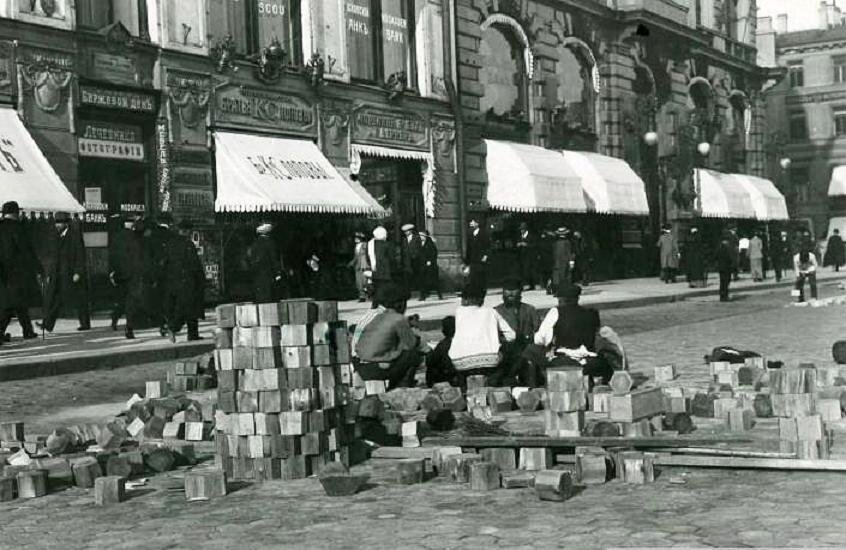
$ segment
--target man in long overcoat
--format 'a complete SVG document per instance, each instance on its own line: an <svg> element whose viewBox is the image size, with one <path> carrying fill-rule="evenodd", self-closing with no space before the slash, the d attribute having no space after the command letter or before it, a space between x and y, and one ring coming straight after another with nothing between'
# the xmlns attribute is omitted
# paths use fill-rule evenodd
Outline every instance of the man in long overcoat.
<svg viewBox="0 0 846 550"><path fill-rule="evenodd" d="M673 234L669 226L664 226L662 233L656 245L659 250L660 261L661 265L661 280L666 283L674 283L676 278L676 272L679 267L679 248L677 239Z"/></svg>
<svg viewBox="0 0 846 550"><path fill-rule="evenodd" d="M467 244L465 260L465 264L469 271L469 277L468 286L487 290L487 267L489 262L490 248L490 241L488 236L481 226L477 218L473 217L469 222L470 232L467 237Z"/></svg>
<svg viewBox="0 0 846 550"><path fill-rule="evenodd" d="M419 234L422 241L420 256L420 300L425 301L431 291L435 291L440 299L444 299L443 298L440 282L438 260L438 249L428 230L424 230Z"/></svg>
<svg viewBox="0 0 846 550"><path fill-rule="evenodd" d="M704 245L700 234L698 228L693 227L683 247L682 254L682 260L685 270L688 283L691 288L698 286L704 286L705 278L705 256Z"/></svg>
<svg viewBox="0 0 846 550"><path fill-rule="evenodd" d="M367 254L367 243L364 233L359 231L355 233L355 244L353 253L353 257L346 267L353 269L358 293L358 302L365 302L367 298L367 278L366 273L368 269L369 265Z"/></svg>
<svg viewBox="0 0 846 550"><path fill-rule="evenodd" d="M51 253L49 257L53 263L48 271L47 290L45 298L45 315L41 326L49 332L53 331L57 319L64 308L72 308L76 310L79 323L78 330L83 331L91 330L88 297L87 272L85 251L82 237L78 229L70 226L71 218L69 214L60 212L55 215L56 234L51 243Z"/></svg>
<svg viewBox="0 0 846 550"><path fill-rule="evenodd" d="M846 248L840 234L838 229L834 229L832 234L828 241L824 261L824 266L833 266L835 271L839 271L840 267L846 263Z"/></svg>
<svg viewBox="0 0 846 550"><path fill-rule="evenodd" d="M248 259L252 274L253 298L256 303L268 303L276 301L280 298L283 281L283 267L282 260L277 243L272 237L273 226L269 223L263 223L256 228L257 237L248 250Z"/></svg>
<svg viewBox="0 0 846 550"><path fill-rule="evenodd" d="M121 214L114 214L112 218L114 225L109 236L108 249L109 279L113 289L113 307L110 315L112 331L116 331L120 318L125 314L128 289L128 282L130 275L127 271L129 261L128 256L132 251L129 241L132 237L132 229L133 221L124 219Z"/></svg>
<svg viewBox="0 0 846 550"><path fill-rule="evenodd" d="M556 232L556 239L553 244L553 261L552 284L553 292L568 287L571 281L571 271L574 263L571 243L569 239L570 231L565 227L560 227Z"/></svg>
<svg viewBox="0 0 846 550"><path fill-rule="evenodd" d="M116 267L125 275L126 293L126 318L125 335L127 339L135 339L134 329L140 327L149 325L151 321L157 324L161 315L162 291L163 287L161 274L162 268L158 262L161 255L159 240L152 237L152 231L146 227L153 222L139 215L133 219L130 232L126 237L125 245L126 249L125 254L118 256Z"/></svg>
<svg viewBox="0 0 846 550"><path fill-rule="evenodd" d="M407 224L402 226L403 236L400 246L401 259L404 279L409 293L419 288L421 240L414 224Z"/></svg>
<svg viewBox="0 0 846 550"><path fill-rule="evenodd" d="M187 341L199 340L198 322L204 315L204 298L205 274L195 246L189 237L191 229L191 224L183 220L179 225L178 232L171 237L166 246L164 295L166 300L164 309L171 340L175 342L175 336L181 329L183 325L187 325Z"/></svg>
<svg viewBox="0 0 846 550"><path fill-rule="evenodd" d="M39 279L44 273L43 269L24 227L19 219L20 209L17 202L11 201L3 204L0 225L0 289L0 344L5 336L7 328L12 318L16 316L21 326L24 340L38 337L32 326L28 308L41 304L41 291Z"/></svg>
<svg viewBox="0 0 846 550"><path fill-rule="evenodd" d="M537 239L534 234L529 228L527 223L521 221L516 242L520 265L521 282L524 286L528 285L530 291L535 289L535 280L540 277L539 268L539 252Z"/></svg>

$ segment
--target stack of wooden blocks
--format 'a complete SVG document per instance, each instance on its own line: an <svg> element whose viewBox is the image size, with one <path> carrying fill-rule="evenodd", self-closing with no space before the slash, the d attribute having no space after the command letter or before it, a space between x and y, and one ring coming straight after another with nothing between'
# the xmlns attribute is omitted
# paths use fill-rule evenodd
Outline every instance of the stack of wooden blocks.
<svg viewBox="0 0 846 550"><path fill-rule="evenodd" d="M580 367L573 368L551 368L547 370L547 378L546 397L544 405L545 434L551 437L576 437L580 436L585 425L585 411L587 407L587 395L588 391L585 378Z"/></svg>
<svg viewBox="0 0 846 550"><path fill-rule="evenodd" d="M277 303L226 305L217 307L216 358L218 385L218 403L216 445L218 462L229 478L254 480L302 478L317 473L329 462L338 461L349 464L349 444L354 437L355 411L351 410L350 387L353 381L347 324L338 320L337 303L291 300Z"/></svg>
<svg viewBox="0 0 846 550"><path fill-rule="evenodd" d="M191 392L195 391L199 392L209 390L215 388L215 380L213 374L214 367L211 363L212 354L202 356L198 359L178 361L168 370L166 380L169 388L175 392Z"/></svg>
<svg viewBox="0 0 846 550"><path fill-rule="evenodd" d="M629 374L624 371L616 371L610 382L612 393L607 397L608 419L618 425L623 436L630 437L651 435L653 426L649 421L653 419L659 419L666 412L664 394L663 389L658 387L632 390L633 383ZM660 428L660 421L656 424Z"/></svg>
<svg viewBox="0 0 846 550"><path fill-rule="evenodd" d="M829 459L832 440L832 432L828 430L822 416L816 413L817 379L817 369L812 365L801 365L797 368L772 369L769 374L769 382L773 413L779 420L779 432L780 448L782 452L795 453L799 459Z"/></svg>

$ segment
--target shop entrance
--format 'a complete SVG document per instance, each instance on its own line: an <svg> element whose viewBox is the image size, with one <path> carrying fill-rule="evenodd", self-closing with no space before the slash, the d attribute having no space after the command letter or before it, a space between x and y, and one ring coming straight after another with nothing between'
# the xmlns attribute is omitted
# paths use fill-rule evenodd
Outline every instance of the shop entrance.
<svg viewBox="0 0 846 550"><path fill-rule="evenodd" d="M128 214L136 212L144 212L149 201L147 180L149 176L147 167L144 163L112 159L90 158L82 157L79 164L79 173L84 176L81 187L86 191L86 203L91 198L100 197L100 203L105 210L110 213L122 212Z"/></svg>
<svg viewBox="0 0 846 550"><path fill-rule="evenodd" d="M401 225L412 223L421 231L425 226L425 212L422 189L423 179L421 162L416 160L404 160L363 157L358 179L368 192L384 207L392 212L391 217L385 220L386 225L390 223L398 238Z"/></svg>

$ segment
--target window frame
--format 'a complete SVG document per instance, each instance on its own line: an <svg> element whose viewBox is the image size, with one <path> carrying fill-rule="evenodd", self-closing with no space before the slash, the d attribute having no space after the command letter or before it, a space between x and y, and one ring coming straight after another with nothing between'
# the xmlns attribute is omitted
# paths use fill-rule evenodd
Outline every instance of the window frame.
<svg viewBox="0 0 846 550"><path fill-rule="evenodd" d="M288 29L290 35L289 44L282 44L286 54L286 66L301 66L304 62L302 44L302 0L288 0L289 18L290 29ZM263 0L248 0L244 2L245 16L245 25L247 52L237 52L239 56L249 56L260 52L264 48L270 45L269 41L263 45L260 41L259 30L259 19L258 2Z"/></svg>
<svg viewBox="0 0 846 550"><path fill-rule="evenodd" d="M831 56L832 62L832 69L833 83L838 84L846 83L846 56L842 55Z"/></svg>
<svg viewBox="0 0 846 550"><path fill-rule="evenodd" d="M386 73L385 66L384 44L382 16L382 0L371 0L370 12L371 38L371 47L374 57L374 75L372 79L355 76L352 69L351 57L347 51L347 60L351 83L383 85L391 75ZM416 35L416 6L414 0L400 0L405 9L407 24L407 66L404 70L407 80L406 89L418 91L417 72L418 67ZM344 33L348 32L346 24L346 16L344 16ZM346 48L350 48L350 41L347 35Z"/></svg>
<svg viewBox="0 0 846 550"><path fill-rule="evenodd" d="M846 108L842 107L833 110L833 117L834 137L846 137ZM842 133L838 128L838 119L842 121Z"/></svg>
<svg viewBox="0 0 846 550"><path fill-rule="evenodd" d="M804 87L804 64L800 61L796 62L788 62L787 66L788 72L788 81L790 88L800 88Z"/></svg>
<svg viewBox="0 0 846 550"><path fill-rule="evenodd" d="M795 143L799 142L808 141L810 137L809 132L807 114L803 111L796 111L788 114L788 123L789 137L790 141ZM795 127L793 126L801 119L803 130L801 136L794 132Z"/></svg>
<svg viewBox="0 0 846 550"><path fill-rule="evenodd" d="M80 30L97 31L104 27L116 23L114 0L106 0L109 14L106 18L107 22L102 28L87 24L83 20L83 15L80 6L80 0L75 0L75 11L76 27ZM145 40L150 40L148 16L148 0L134 0L138 18L137 24L138 32L136 37ZM132 29L124 25L132 35ZM95 0L86 0L92 2Z"/></svg>

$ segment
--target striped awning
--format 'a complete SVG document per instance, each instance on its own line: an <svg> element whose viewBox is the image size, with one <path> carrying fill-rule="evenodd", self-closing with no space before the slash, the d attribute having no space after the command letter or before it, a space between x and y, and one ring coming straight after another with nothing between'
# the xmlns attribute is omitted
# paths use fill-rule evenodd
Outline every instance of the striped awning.
<svg viewBox="0 0 846 550"><path fill-rule="evenodd" d="M232 132L215 132L217 187L216 212L270 212L337 213L369 215L384 215L384 209L357 183L344 178L312 141Z"/></svg>
<svg viewBox="0 0 846 550"><path fill-rule="evenodd" d="M752 203L752 198L745 185L732 175L705 169L694 169L695 182L698 190L695 208L701 217L706 218L749 219L757 219L757 214Z"/></svg>
<svg viewBox="0 0 846 550"><path fill-rule="evenodd" d="M828 196L832 197L837 196L846 196L846 166L837 166L833 169L828 192Z"/></svg>
<svg viewBox="0 0 846 550"><path fill-rule="evenodd" d="M0 106L0 203L8 201L16 201L25 214L42 214L64 212L75 214L85 212L84 208L74 197L61 180L21 121L14 109Z"/></svg>
<svg viewBox="0 0 846 550"><path fill-rule="evenodd" d="M487 191L487 199L491 208L510 212L531 212L587 213L588 207L580 182L580 177L567 162L560 152L536 146L504 141L484 140L487 148L486 165L488 182Z"/></svg>
<svg viewBox="0 0 846 550"><path fill-rule="evenodd" d="M589 211L605 214L613 214L646 216L650 214L644 182L624 160L591 152L563 151L563 156L575 173L579 175Z"/></svg>
<svg viewBox="0 0 846 550"><path fill-rule="evenodd" d="M771 221L788 220L789 216L785 198L778 190L771 181L761 178L753 176L741 174L731 174L731 176L741 182L750 196L753 207L756 213L756 218L761 221Z"/></svg>

